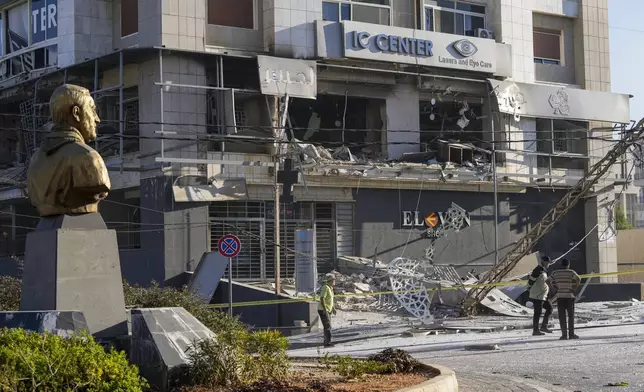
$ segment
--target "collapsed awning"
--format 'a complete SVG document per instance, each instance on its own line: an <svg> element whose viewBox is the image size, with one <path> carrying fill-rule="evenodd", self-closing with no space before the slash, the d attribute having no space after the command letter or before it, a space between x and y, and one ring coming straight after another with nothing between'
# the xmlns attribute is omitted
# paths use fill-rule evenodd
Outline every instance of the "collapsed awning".
<svg viewBox="0 0 644 392"><path fill-rule="evenodd" d="M175 202L208 202L221 201L246 200L248 197L247 185L245 179L212 179L207 182L205 176L183 176L178 178L173 185L173 194Z"/></svg>
<svg viewBox="0 0 644 392"><path fill-rule="evenodd" d="M554 86L488 79L492 89L492 96L497 99L500 112L518 116L577 120L586 121L599 121L615 123L630 123L630 116L629 95Z"/></svg>

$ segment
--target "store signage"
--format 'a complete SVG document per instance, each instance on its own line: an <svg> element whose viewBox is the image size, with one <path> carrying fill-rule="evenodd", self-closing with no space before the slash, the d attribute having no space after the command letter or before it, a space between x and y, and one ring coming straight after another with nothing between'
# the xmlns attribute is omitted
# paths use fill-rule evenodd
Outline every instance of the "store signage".
<svg viewBox="0 0 644 392"><path fill-rule="evenodd" d="M433 41L408 37L403 37L395 35L379 34L373 36L369 33L364 31L360 32L354 31L351 33L354 38L354 46L358 48L367 49L373 47L382 52L393 53L398 53L408 55L424 57L429 57L433 56L432 49L433 45Z"/></svg>
<svg viewBox="0 0 644 392"><path fill-rule="evenodd" d="M315 61L281 58L261 55L257 57L259 72L261 94L282 96L287 95L291 97L310 99L316 99L317 93L317 65Z"/></svg>
<svg viewBox="0 0 644 392"><path fill-rule="evenodd" d="M430 66L488 73L496 73L498 66L497 56L502 56L502 61L506 61L511 64L510 52L506 45L498 44L492 39L472 37L460 37L456 35L429 31L415 30L391 26L383 26L351 21L342 21L343 31L344 57L380 61L385 61L425 66ZM335 53L331 39L333 35L329 33L328 37L323 46L326 53ZM318 39L327 37L323 27Z"/></svg>
<svg viewBox="0 0 644 392"><path fill-rule="evenodd" d="M32 25L32 43L36 43L57 37L57 30L58 26L57 21L57 0L33 0L31 9Z"/></svg>
<svg viewBox="0 0 644 392"><path fill-rule="evenodd" d="M434 228L443 226L447 221L447 212L430 212L423 215L417 209L416 211L402 211L402 228L417 228L421 229L428 228ZM471 222L469 214L465 214L464 225L466 227L470 226Z"/></svg>
<svg viewBox="0 0 644 392"><path fill-rule="evenodd" d="M492 89L492 95L496 98L500 112L519 117L523 116L537 118L552 118L571 119L585 121L599 121L619 123L628 123L630 118L629 95L597 91L593 91L573 88L564 88L545 85L488 79Z"/></svg>

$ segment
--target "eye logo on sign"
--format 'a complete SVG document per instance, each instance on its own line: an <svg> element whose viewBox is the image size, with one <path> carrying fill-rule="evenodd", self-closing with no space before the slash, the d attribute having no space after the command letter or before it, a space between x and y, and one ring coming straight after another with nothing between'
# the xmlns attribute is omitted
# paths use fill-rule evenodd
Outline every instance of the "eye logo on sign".
<svg viewBox="0 0 644 392"><path fill-rule="evenodd" d="M464 57L469 57L475 54L479 49L470 41L466 39L461 40L457 41L452 44L453 48L461 55Z"/></svg>

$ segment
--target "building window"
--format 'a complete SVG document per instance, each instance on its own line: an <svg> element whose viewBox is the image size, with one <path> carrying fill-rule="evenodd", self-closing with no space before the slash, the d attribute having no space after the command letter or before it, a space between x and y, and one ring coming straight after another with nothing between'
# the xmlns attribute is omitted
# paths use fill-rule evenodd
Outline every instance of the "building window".
<svg viewBox="0 0 644 392"><path fill-rule="evenodd" d="M125 37L133 34L138 33L138 0L121 0L121 37Z"/></svg>
<svg viewBox="0 0 644 392"><path fill-rule="evenodd" d="M535 63L557 65L561 64L561 31L535 30L533 32L534 58Z"/></svg>
<svg viewBox="0 0 644 392"><path fill-rule="evenodd" d="M335 21L348 20L367 23L386 25L391 25L391 0L342 0L338 1L323 1L323 20L328 21Z"/></svg>
<svg viewBox="0 0 644 392"><path fill-rule="evenodd" d="M255 29L255 0L208 0L208 24L249 29Z"/></svg>
<svg viewBox="0 0 644 392"><path fill-rule="evenodd" d="M471 4L459 1L435 0L423 0L422 26L423 30L469 36L477 36L477 30L485 28L485 6Z"/></svg>
<svg viewBox="0 0 644 392"><path fill-rule="evenodd" d="M537 151L557 154L560 153L566 153L586 155L587 150L584 145L587 138L588 123L584 122L559 119L549 119L537 118L536 122L537 138L538 142L537 147Z"/></svg>

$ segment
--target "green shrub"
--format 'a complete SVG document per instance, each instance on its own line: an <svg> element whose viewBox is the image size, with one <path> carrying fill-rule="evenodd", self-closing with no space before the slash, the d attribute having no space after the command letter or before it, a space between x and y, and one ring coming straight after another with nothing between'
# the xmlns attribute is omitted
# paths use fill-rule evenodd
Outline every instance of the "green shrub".
<svg viewBox="0 0 644 392"><path fill-rule="evenodd" d="M65 338L49 334L40 334L19 329L2 329L0 333L0 391L7 392L38 391L129 392L141 391L148 386L145 380L139 376L138 368L130 365L124 353L113 351L107 352L87 333Z"/></svg>
<svg viewBox="0 0 644 392"><path fill-rule="evenodd" d="M178 289L167 287L161 287L155 282L148 288L137 286L133 286L124 281L123 285L126 305L131 307L146 308L173 307L182 307L194 316L212 331L216 334L232 331L247 331L246 326L235 317L231 317L227 314L223 312L209 308L207 304L200 298L191 292L185 287Z"/></svg>
<svg viewBox="0 0 644 392"><path fill-rule="evenodd" d="M266 379L282 380L286 379L290 367L290 363L286 352L288 347L288 340L276 331L258 331L250 334L247 341L247 352L254 356L254 368L259 378Z"/></svg>
<svg viewBox="0 0 644 392"><path fill-rule="evenodd" d="M260 380L268 380L281 381L286 379L290 366L286 351L289 342L277 332L271 331L250 332L237 330L233 330L218 335L216 339L203 340L196 344L196 349L191 354L191 379L194 384L211 388L223 386L232 386L236 387L250 385Z"/></svg>
<svg viewBox="0 0 644 392"><path fill-rule="evenodd" d="M0 311L18 311L20 306L21 290L21 280L19 279L7 276L0 276Z"/></svg>
<svg viewBox="0 0 644 392"><path fill-rule="evenodd" d="M367 359L352 358L348 356L330 356L327 354L320 359L320 363L324 364L341 376L350 379L360 378L368 374L413 373L419 369L420 363L405 351L397 349L387 349L371 356Z"/></svg>
<svg viewBox="0 0 644 392"><path fill-rule="evenodd" d="M392 373L392 365L390 364L371 360L359 359L348 356L341 356L337 355L331 356L327 354L319 360L323 364L327 365L328 368L332 369L339 375L348 379L354 379L361 378L368 374L383 374Z"/></svg>

